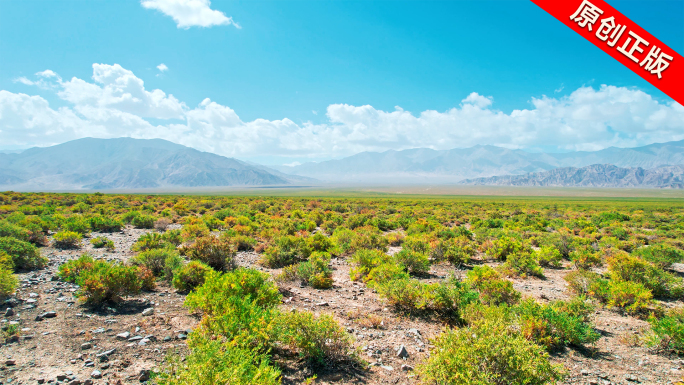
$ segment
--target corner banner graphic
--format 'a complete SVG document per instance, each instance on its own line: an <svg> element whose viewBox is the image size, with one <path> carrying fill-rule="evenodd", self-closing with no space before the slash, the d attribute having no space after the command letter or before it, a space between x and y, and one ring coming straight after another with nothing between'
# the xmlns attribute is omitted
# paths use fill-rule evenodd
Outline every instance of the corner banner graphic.
<svg viewBox="0 0 684 385"><path fill-rule="evenodd" d="M679 103L684 106L684 59L680 55L602 0L530 0L534 3L568 26Z"/></svg>

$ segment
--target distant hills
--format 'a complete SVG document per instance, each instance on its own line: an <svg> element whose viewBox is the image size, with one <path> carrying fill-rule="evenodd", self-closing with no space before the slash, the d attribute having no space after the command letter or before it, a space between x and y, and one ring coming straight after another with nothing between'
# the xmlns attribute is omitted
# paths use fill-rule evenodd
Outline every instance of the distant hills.
<svg viewBox="0 0 684 385"><path fill-rule="evenodd" d="M332 182L406 184L417 183L434 183L455 184L465 179L507 175L521 175L533 172L542 172L564 167L583 167L596 164L610 164L618 167L651 169L662 166L684 164L684 140L675 142L660 143L634 148L618 148L612 147L598 151L583 151L563 153L532 153L520 150L514 150L493 146L476 146L468 148L447 150L415 149L399 151L365 152L341 159L312 163L306 163L295 167L279 166L278 170L290 174L305 176Z"/></svg>
<svg viewBox="0 0 684 385"><path fill-rule="evenodd" d="M197 150L160 139L145 140L128 138L106 139L85 138L50 147L33 148L17 153L0 153L0 190L37 191L72 190L163 189L241 186L286 186L313 185L325 182L338 185L369 184L375 185L450 184L528 186L641 187L683 188L684 162L684 141L660 143L634 148L609 148L595 152L535 153L492 146L476 146L462 149L436 150L421 148L398 151L364 152L345 158L295 166L267 167Z"/></svg>
<svg viewBox="0 0 684 385"><path fill-rule="evenodd" d="M471 179L462 181L461 184L470 185L532 186L557 187L596 187L651 188L671 188L680 189L684 188L684 166L662 166L647 170L639 167L635 168L624 168L606 164L597 164L579 168L573 167L560 168L543 172L530 173L522 175L513 175Z"/></svg>
<svg viewBox="0 0 684 385"><path fill-rule="evenodd" d="M265 167L252 165L238 160L200 151L160 139L147 140L127 138L105 139L85 138L50 147L29 149L17 154L0 154L0 188L22 190L123 189L156 188L242 186L286 185L311 182L309 178L288 175Z"/></svg>

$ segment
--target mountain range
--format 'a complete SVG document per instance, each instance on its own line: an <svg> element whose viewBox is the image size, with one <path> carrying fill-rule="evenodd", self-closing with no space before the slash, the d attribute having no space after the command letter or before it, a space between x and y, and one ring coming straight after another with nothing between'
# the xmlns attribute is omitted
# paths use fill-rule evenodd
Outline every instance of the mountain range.
<svg viewBox="0 0 684 385"><path fill-rule="evenodd" d="M684 188L684 166L680 165L674 166L662 166L647 170L640 167L632 168L625 168L607 164L597 164L579 168L573 167L565 167L543 172L530 173L522 175L512 175L464 180L460 184L471 185L481 185L557 187L600 187L643 188L673 188L680 189Z"/></svg>
<svg viewBox="0 0 684 385"><path fill-rule="evenodd" d="M364 152L345 158L295 166L263 166L194 149L160 139L147 140L127 138L105 139L84 138L50 147L33 148L17 153L0 153L0 189L24 191L72 190L89 189L105 190L122 189L163 189L238 186L284 186L315 185L323 183L340 185L349 184L399 185L418 184L476 184L532 186L641 187L658 187L681 188L684 165L684 141L659 143L633 148L609 148L598 151L585 151L562 153L536 153L493 146L477 146L462 149L436 150L421 148L396 151Z"/></svg>
<svg viewBox="0 0 684 385"><path fill-rule="evenodd" d="M582 151L562 153L537 153L486 145L461 149L435 150L422 148L397 151L392 150L383 152L364 152L345 158L314 163L313 162L291 167L279 165L278 170L290 174L310 177L325 181L361 183L384 183L393 184L434 183L455 184L465 179L506 175L518 175L534 172L541 172L563 167L583 167L595 164L611 164L619 167L651 169L659 166L684 164L684 140L675 142L659 143L633 148L620 148L612 147L597 151Z"/></svg>
<svg viewBox="0 0 684 385"><path fill-rule="evenodd" d="M84 138L54 146L41 148L31 148L20 153L0 154L0 187L7 189L28 190L118 189L197 187L286 185L312 182L309 178L286 175L278 171L210 153L200 151L160 139L147 140L127 138L105 139Z"/></svg>

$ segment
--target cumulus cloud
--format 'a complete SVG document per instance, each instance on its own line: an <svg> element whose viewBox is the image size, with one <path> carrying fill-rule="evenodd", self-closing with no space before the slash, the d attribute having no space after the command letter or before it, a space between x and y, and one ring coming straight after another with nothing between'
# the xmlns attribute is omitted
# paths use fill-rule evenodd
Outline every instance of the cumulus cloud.
<svg viewBox="0 0 684 385"><path fill-rule="evenodd" d="M209 0L142 0L141 4L144 8L157 10L173 18L179 28L187 29L194 26L203 27L208 27L222 25L232 25L239 29L242 27L231 18L233 17L228 17L222 12L210 8L211 4Z"/></svg>
<svg viewBox="0 0 684 385"><path fill-rule="evenodd" d="M603 85L599 88L583 87L561 98L531 97L529 108L505 113L494 108L494 99L474 92L466 96L459 105L445 111L428 110L414 114L398 106L392 111L385 111L366 105L332 104L326 110L326 121L320 124L297 123L289 119L243 121L235 110L207 98L193 108L160 90L146 91L143 80L118 64L111 65L95 63L91 81L75 78L65 81L52 71L36 74L36 80L17 81L34 86L49 85L69 106L53 109L43 97L0 90L0 143L13 146L49 145L86 136L107 138L112 137L161 138L203 150L229 156L248 158L265 154L295 160L344 156L363 151L379 151L424 147L439 149L461 148L476 145L496 145L511 148L529 148L540 147L573 150L595 150L611 146L625 147L684 139L684 107L674 102L660 102L644 92L636 89ZM152 124L148 118L167 119L165 124Z"/></svg>
<svg viewBox="0 0 684 385"><path fill-rule="evenodd" d="M160 72L164 72L168 70L168 67L163 63L160 64L156 67Z"/></svg>

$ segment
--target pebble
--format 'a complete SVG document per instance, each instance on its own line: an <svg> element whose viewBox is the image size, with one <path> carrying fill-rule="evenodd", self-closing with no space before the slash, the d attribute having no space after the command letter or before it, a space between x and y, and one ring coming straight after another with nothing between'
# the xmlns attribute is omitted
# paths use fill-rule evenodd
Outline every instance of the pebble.
<svg viewBox="0 0 684 385"><path fill-rule="evenodd" d="M102 377L102 373L98 370L94 370L91 374L91 377L97 379L98 379Z"/></svg>
<svg viewBox="0 0 684 385"><path fill-rule="evenodd" d="M142 312L142 316L149 316L153 314L154 312L154 308L147 308Z"/></svg>
<svg viewBox="0 0 684 385"><path fill-rule="evenodd" d="M88 342L81 344L81 349L84 350L90 349L92 348L92 344Z"/></svg>
<svg viewBox="0 0 684 385"><path fill-rule="evenodd" d="M117 334L116 337L117 339L122 340L126 340L131 337L130 336L131 333L129 332L122 332L124 333Z"/></svg>
<svg viewBox="0 0 684 385"><path fill-rule="evenodd" d="M409 356L408 352L405 346L403 345L401 345L397 350L397 357L404 358L408 358Z"/></svg>

